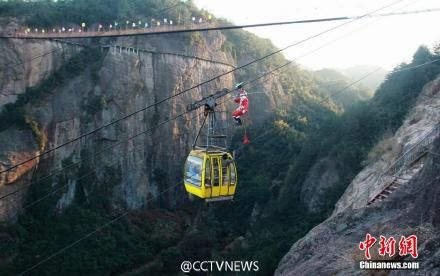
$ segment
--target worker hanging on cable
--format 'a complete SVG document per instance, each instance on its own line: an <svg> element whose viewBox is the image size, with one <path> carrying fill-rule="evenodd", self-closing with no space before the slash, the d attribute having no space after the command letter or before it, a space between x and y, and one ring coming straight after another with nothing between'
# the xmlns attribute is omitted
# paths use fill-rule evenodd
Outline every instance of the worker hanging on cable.
<svg viewBox="0 0 440 276"><path fill-rule="evenodd" d="M239 95L234 98L234 102L238 103L239 105L236 110L232 113L233 118L236 120L236 125L242 125L242 122L240 117L244 115L248 112L249 105L249 101L247 97L247 93L244 89L243 87L243 83L238 83L235 88L239 91Z"/></svg>

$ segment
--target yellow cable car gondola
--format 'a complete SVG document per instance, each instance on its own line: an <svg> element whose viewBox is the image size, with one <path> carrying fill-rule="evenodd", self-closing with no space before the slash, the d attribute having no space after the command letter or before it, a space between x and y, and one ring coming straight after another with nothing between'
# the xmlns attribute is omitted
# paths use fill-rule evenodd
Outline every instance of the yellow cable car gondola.
<svg viewBox="0 0 440 276"><path fill-rule="evenodd" d="M187 192L208 201L228 200L233 198L237 184L237 173L235 163L231 154L224 151L209 151L202 149L193 149L190 153L186 161L185 168L184 183Z"/></svg>
<svg viewBox="0 0 440 276"><path fill-rule="evenodd" d="M236 189L238 181L237 170L233 156L226 148L226 135L224 135L224 129L220 128L215 114L216 99L224 96L229 93L229 90L225 89L208 97L188 106L187 110L191 111L204 106L204 113L205 117L194 142L193 147L186 160L184 171L184 185L186 190L189 194L194 195L207 201L220 201L233 199ZM202 145L197 145L198 139L201 134L207 120L208 120L206 135L206 144ZM222 140L224 144L221 145Z"/></svg>

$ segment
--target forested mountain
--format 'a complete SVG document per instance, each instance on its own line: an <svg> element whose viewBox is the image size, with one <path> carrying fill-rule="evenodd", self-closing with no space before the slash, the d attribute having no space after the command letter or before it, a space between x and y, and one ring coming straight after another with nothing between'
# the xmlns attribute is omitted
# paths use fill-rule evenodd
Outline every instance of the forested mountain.
<svg viewBox="0 0 440 276"><path fill-rule="evenodd" d="M371 248L372 260L409 262L418 261L417 275L436 275L439 266L435 256L439 255L438 238L439 228L438 219L440 207L436 198L439 193L440 171L438 155L440 139L440 82L438 54L434 55L425 47L420 47L414 56L412 63L399 66L387 76L387 80L381 85L373 99L359 106L360 109L349 111L341 122L345 122L344 131L334 135L338 138L327 146L330 150L321 151L319 155L337 162L335 174L339 176L340 181L322 178L304 182L301 195L310 195L304 203L309 210L319 210L319 204L311 204L310 200L317 196L321 202L333 199L337 201L333 210L333 201L327 210L332 211L330 216L294 244L279 264L275 275L322 274L359 274L360 261L366 259L363 250L356 250L367 233L375 237L383 236L399 238L412 235L418 237L417 245L420 259L399 253L399 256L387 255L381 256L379 251L380 245ZM323 165L318 170L334 170L334 167ZM319 196L319 189L324 189L324 197ZM303 189L306 184L313 184L312 188ZM332 266L328 265L327 259L332 259ZM420 72L409 68L423 68ZM379 273L388 273L387 269L382 269ZM328 182L335 183L329 187ZM342 129L342 125L335 129Z"/></svg>
<svg viewBox="0 0 440 276"><path fill-rule="evenodd" d="M374 90L378 88L385 78L387 74L386 70L377 66L369 65L360 65L338 70L340 72L349 78L355 80L359 79L368 74L370 74L368 77L360 81L359 83L370 89Z"/></svg>
<svg viewBox="0 0 440 276"><path fill-rule="evenodd" d="M343 107L346 108L354 104L359 101L363 101L372 98L375 88L373 89L365 86L357 81L361 78L366 74L360 76L356 78L351 78L346 76L338 71L330 69L321 69L323 70L315 71L314 73L320 86L320 90L327 94L332 100L338 103Z"/></svg>
<svg viewBox="0 0 440 276"><path fill-rule="evenodd" d="M246 128L232 128L232 149L236 149L239 181L235 201L206 204L200 200L189 201L181 183L183 164L202 120L200 116L188 115L110 150L106 149L134 134L156 127L185 110L187 105L222 88L232 88L235 83L253 80L288 61L279 54L220 78L214 78L240 65L278 50L269 42L241 29L143 37L74 40L75 44L58 41L1 40L0 103L0 171L37 154L208 79L215 80L171 101L54 152L45 158L37 158L25 167L0 176L0 196L11 195L0 199L0 275L14 275L31 267L34 275L177 275L183 260L259 260L261 275L273 274L282 258L293 244L331 215L337 202L363 167L380 158L382 153L376 145L399 128L425 86L440 74L439 55L422 46L415 54L411 64L402 64L389 74L374 94L360 86L346 86L352 82L333 70L310 72L292 64L247 85L251 106L245 122ZM189 2L148 0L76 1L9 1L0 3L0 31L24 27L41 28L79 27L83 21L91 28L116 22L151 22L152 18L172 18L176 21L207 15ZM116 45L149 51L134 54L103 49L103 45ZM248 145L241 144L245 129L252 142ZM26 62L46 52L40 61ZM228 113L233 109L232 100L225 108ZM223 20L212 17L212 21L229 24Z"/></svg>

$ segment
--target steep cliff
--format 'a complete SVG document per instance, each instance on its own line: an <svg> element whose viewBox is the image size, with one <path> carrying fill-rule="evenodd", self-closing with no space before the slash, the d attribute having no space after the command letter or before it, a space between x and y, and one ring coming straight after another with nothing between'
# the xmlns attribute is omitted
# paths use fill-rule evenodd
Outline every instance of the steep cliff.
<svg viewBox="0 0 440 276"><path fill-rule="evenodd" d="M304 237L295 243L281 261L276 271L276 275L308 275L312 274L329 275L364 275L366 271L360 271L357 262L364 259L363 252L358 249L359 242L364 239L367 232L375 236L381 235L397 237L414 234L419 237L419 253L420 269L416 274L438 275L439 233L439 213L440 207L438 199L440 178L439 171L440 134L438 122L440 121L440 100L439 96L440 77L425 86L415 105L411 110L403 124L393 135L380 143L372 150L373 160L353 180L337 203L333 214L326 220L314 228ZM401 275L400 271L391 271L388 275ZM396 188L385 188L391 184ZM411 260L406 257L401 260Z"/></svg>
<svg viewBox="0 0 440 276"><path fill-rule="evenodd" d="M28 42L17 40L0 40L0 47L1 49L0 54L2 62L0 73L0 112L5 105L15 103L20 95L23 96L28 88L35 87L55 73L59 69L72 57L80 52L82 48L75 45L44 41L34 41ZM31 128L22 128L14 126L10 127L6 132L3 127L10 125L4 116L0 134L0 167L5 168L23 161L34 156L40 152L39 141L35 136ZM0 187L2 195L21 190L10 198L3 199L0 203L0 218L9 218L14 217L22 204L25 187L31 182L32 176L38 162L34 160L10 173L0 175Z"/></svg>
<svg viewBox="0 0 440 276"><path fill-rule="evenodd" d="M0 150L1 158L0 169L7 168L41 152L68 141L122 116L144 107L232 69L235 62L230 53L221 50L226 38L219 32L210 32L194 38L190 35L141 38L129 38L93 43L96 49L63 42L27 42L11 40L2 44L8 63L16 65L2 72L1 93L7 96L1 104L11 103L17 105L26 121L25 127L12 124L0 133L1 139L12 143L2 143ZM229 74L209 83L103 130L86 138L55 151L41 160L34 160L0 177L0 190L2 195L31 184L59 188L62 192L57 194L56 206L59 211L70 205L76 196L87 198L93 192L107 190L113 195L108 199L115 209L126 207L134 209L144 207L150 198L166 206L174 206L176 190L172 190L158 199L157 194L180 181L181 165L195 136L196 130L201 123L201 117L194 114L188 114L149 133L148 128L184 112L187 104L225 87L230 88L235 82L233 74ZM254 119L257 123L265 118L264 111L269 112L279 106L285 106L292 102L290 94L284 90L276 76L256 85L252 89L271 92L252 96L251 114L259 112ZM21 192L2 200L0 213L3 218L15 218L27 189L23 188ZM14 94L22 94L35 86L37 91L31 100L17 101L17 95L8 95L8 89L14 88ZM148 132L109 150L104 150L113 145L140 132ZM111 48L102 49L102 45L116 45L133 48L129 51L118 51ZM62 70L63 75L53 83L51 77L56 69ZM52 172L53 176L40 181L35 176L44 177ZM46 52L44 56L32 59L42 52ZM79 45L87 45L91 41L82 41ZM80 63L71 59L79 56ZM148 49L148 51L139 51L135 49Z"/></svg>

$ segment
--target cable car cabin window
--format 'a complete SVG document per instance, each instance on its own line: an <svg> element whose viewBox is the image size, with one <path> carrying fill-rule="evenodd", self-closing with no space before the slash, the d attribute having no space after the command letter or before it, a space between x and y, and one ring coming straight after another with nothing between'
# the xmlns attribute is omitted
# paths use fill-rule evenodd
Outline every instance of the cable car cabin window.
<svg viewBox="0 0 440 276"><path fill-rule="evenodd" d="M219 166L219 162L218 158L212 158L213 172L213 186L219 186L220 177L219 176L220 167Z"/></svg>
<svg viewBox="0 0 440 276"><path fill-rule="evenodd" d="M230 175L231 175L230 179L230 183L231 185L235 185L236 183L236 169L234 163L230 163L229 166Z"/></svg>
<svg viewBox="0 0 440 276"><path fill-rule="evenodd" d="M197 186L201 186L201 178L202 166L203 160L200 158L192 156L189 156L186 163L185 168L185 181L189 183L193 184Z"/></svg>
<svg viewBox="0 0 440 276"><path fill-rule="evenodd" d="M230 183L230 171L228 169L228 162L225 160L223 160L222 165L222 185L229 185Z"/></svg>
<svg viewBox="0 0 440 276"><path fill-rule="evenodd" d="M206 161L205 176L205 186L211 186L211 159L208 158Z"/></svg>

